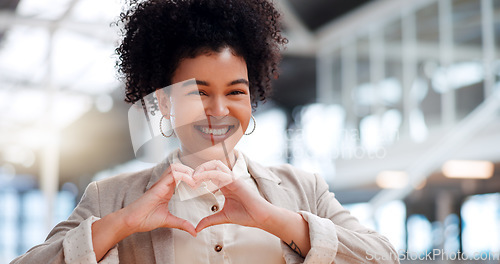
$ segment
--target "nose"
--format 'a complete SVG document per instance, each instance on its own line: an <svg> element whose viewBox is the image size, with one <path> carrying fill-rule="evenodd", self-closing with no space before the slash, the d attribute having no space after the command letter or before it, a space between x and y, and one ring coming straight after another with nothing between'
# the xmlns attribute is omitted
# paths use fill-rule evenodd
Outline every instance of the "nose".
<svg viewBox="0 0 500 264"><path fill-rule="evenodd" d="M208 100L204 101L205 113L207 116L222 117L226 116L229 114L229 110L228 105L224 97L215 96Z"/></svg>

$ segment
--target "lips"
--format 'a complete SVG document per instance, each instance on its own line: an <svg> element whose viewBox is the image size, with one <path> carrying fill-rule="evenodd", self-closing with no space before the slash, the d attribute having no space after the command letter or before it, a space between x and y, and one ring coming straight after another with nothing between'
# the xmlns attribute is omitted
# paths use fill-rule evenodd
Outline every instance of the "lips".
<svg viewBox="0 0 500 264"><path fill-rule="evenodd" d="M188 130L185 131L185 133L191 133L195 132L198 138L202 138L205 142L199 142L199 147L207 147L212 146L225 140L231 137L236 131L240 131L239 129L240 125L239 121L234 117L230 116L226 116L222 118L218 118L211 116L207 116L207 118L191 123ZM205 143L209 143L209 145L205 146Z"/></svg>
<svg viewBox="0 0 500 264"><path fill-rule="evenodd" d="M220 126L205 126L195 125L195 128L202 133L211 136L211 135L216 136L222 136L227 135L230 130L234 128L234 125Z"/></svg>

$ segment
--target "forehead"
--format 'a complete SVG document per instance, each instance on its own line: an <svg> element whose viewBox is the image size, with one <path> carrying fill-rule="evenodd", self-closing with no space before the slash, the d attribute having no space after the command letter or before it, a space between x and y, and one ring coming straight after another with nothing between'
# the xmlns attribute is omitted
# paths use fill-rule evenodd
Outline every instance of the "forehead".
<svg viewBox="0 0 500 264"><path fill-rule="evenodd" d="M199 80L211 79L224 80L238 79L243 78L248 79L247 67L244 58L235 54L231 49L225 48L218 52L203 53L193 58L186 58L181 60L173 75L173 82L180 82L188 79L195 78Z"/></svg>

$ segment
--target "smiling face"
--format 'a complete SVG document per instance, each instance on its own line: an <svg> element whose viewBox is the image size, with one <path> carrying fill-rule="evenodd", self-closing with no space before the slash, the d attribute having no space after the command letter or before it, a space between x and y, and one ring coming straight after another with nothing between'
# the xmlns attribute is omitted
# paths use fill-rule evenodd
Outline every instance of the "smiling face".
<svg viewBox="0 0 500 264"><path fill-rule="evenodd" d="M247 69L245 60L241 57L234 54L231 49L225 47L222 51L203 54L196 57L183 59L174 73L172 80L173 85L166 95L161 92L157 94L161 110L165 117L170 119L175 132L181 143L181 160L189 166L194 167L206 161L217 159L230 164L234 163L233 149L241 138L249 123L252 112Z"/></svg>

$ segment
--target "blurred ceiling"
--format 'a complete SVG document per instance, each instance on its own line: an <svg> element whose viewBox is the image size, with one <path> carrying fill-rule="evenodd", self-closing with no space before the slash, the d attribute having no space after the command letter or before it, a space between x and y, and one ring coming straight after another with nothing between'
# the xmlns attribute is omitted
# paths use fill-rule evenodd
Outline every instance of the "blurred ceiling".
<svg viewBox="0 0 500 264"><path fill-rule="evenodd" d="M92 60L86 61L80 57L73 58L76 48L61 55L51 54L56 57L70 57L74 62L78 61L83 67L74 72L58 73L58 69L52 69L53 73L47 72L47 67L37 68L35 66L17 76L0 74L1 81L10 85L0 88L9 91L19 91L19 89L40 89L39 87L57 86L57 91L74 95L87 94L94 102L100 93L107 93L114 101L112 110L104 113L96 110L96 106L91 102L83 103L81 114L76 113L61 132L60 182L90 179L95 173L128 161L134 158L125 113L129 106L122 101L121 83L111 83L107 88L90 90L86 88L93 84L75 84L75 79L84 82L100 78L96 74L88 73L87 67L94 65ZM119 1L111 1L115 6L106 11L87 9L94 4L102 5L100 1L86 0L0 0L0 47L4 39L4 32L14 29L24 31L30 34L47 34L38 32L31 33L30 29L59 29L59 31L73 30L101 42L94 43L87 48L94 49L104 47L109 52L116 37L110 37L108 25L118 13ZM296 56L292 54L284 57L281 67L281 79L275 82L276 89L274 94L277 104L288 112L290 117L295 106L314 102L316 97L315 90L315 59L310 56ZM294 30L305 30L310 34L322 26L368 2L367 0L359 1L328 0L292 1L280 1L281 6L293 14L296 23L285 22L285 35L293 34ZM28 167L16 166L17 173L38 175L41 165L37 162ZM45 66L48 59L43 57L36 61L27 60L19 62L25 64L32 63ZM18 122L18 128L30 126L34 120L27 119L28 123ZM55 76L48 85L44 76L48 74ZM99 52L97 56L109 56L110 54ZM3 140L5 145L9 145L9 137ZM97 12L90 16L84 12ZM109 77L114 78L115 74L107 73ZM40 96L41 100L49 100L44 96ZM41 154L39 150L35 155L39 158ZM4 126L4 132L9 131Z"/></svg>
<svg viewBox="0 0 500 264"><path fill-rule="evenodd" d="M317 30L326 24L330 23L337 18L340 17L366 3L372 0L353 0L349 1L341 0L310 0L306 1L300 0L288 0L295 11L299 18L309 30L313 31Z"/></svg>

